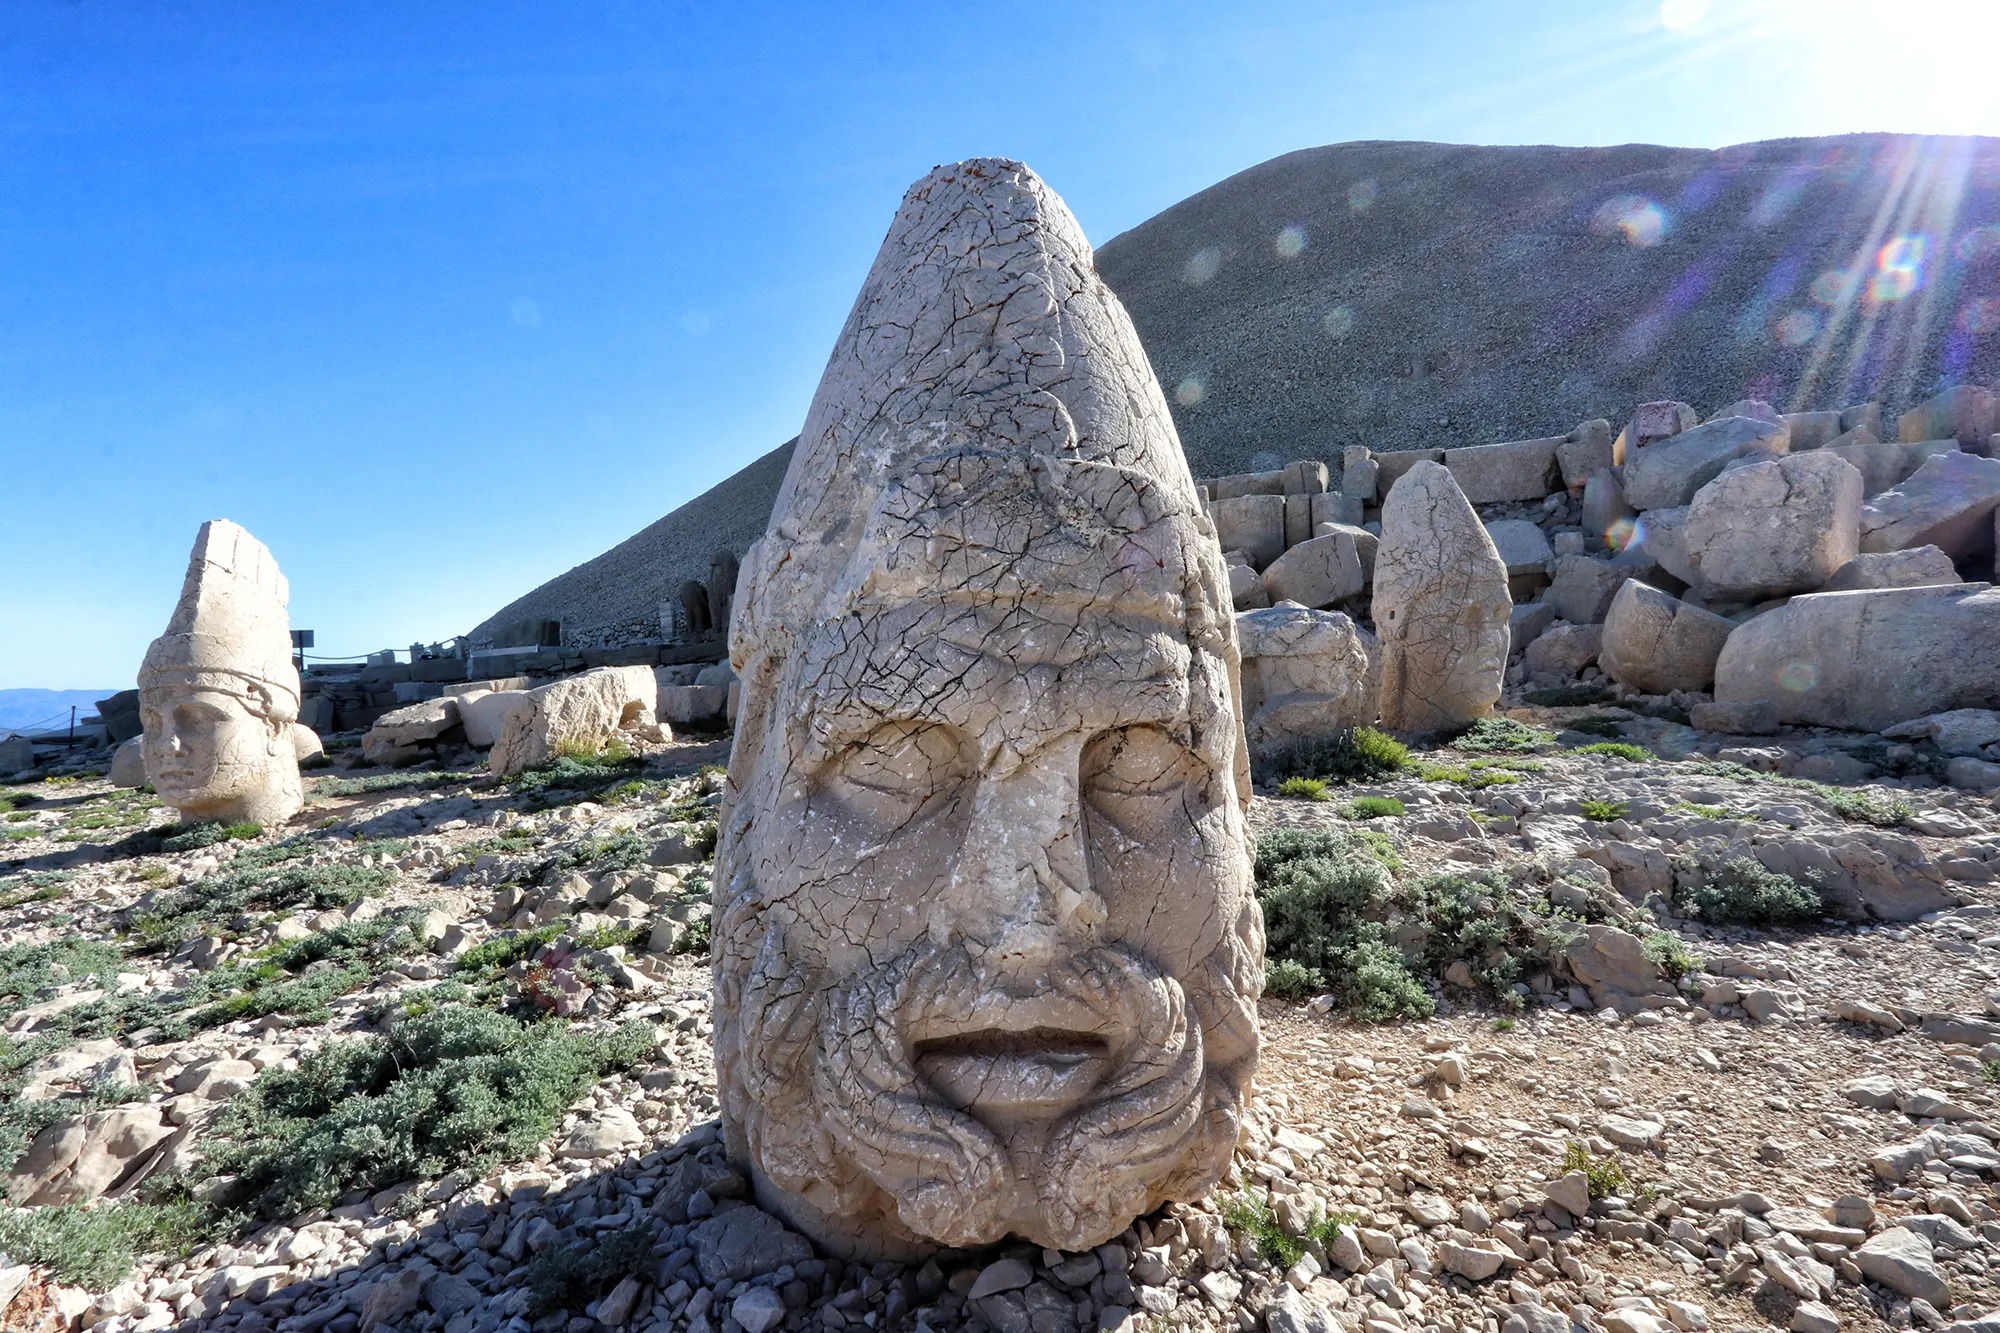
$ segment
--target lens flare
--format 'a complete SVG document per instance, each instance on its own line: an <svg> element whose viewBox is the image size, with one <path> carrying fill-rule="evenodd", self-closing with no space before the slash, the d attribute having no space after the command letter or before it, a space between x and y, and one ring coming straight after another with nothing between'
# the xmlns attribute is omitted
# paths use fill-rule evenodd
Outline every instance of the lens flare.
<svg viewBox="0 0 2000 1333"><path fill-rule="evenodd" d="M1972 334L1992 333L2000 330L2000 298L1981 296L1967 302L1965 308L1958 312L1958 327Z"/></svg>
<svg viewBox="0 0 2000 1333"><path fill-rule="evenodd" d="M1182 272L1184 280L1191 285L1200 286L1211 280L1218 272L1222 263L1222 254L1219 248L1211 246L1199 250L1185 261Z"/></svg>
<svg viewBox="0 0 2000 1333"><path fill-rule="evenodd" d="M1603 534L1607 547L1615 553L1624 551L1643 538L1643 533L1640 524L1629 518L1619 518L1610 523Z"/></svg>
<svg viewBox="0 0 2000 1333"><path fill-rule="evenodd" d="M1206 398L1206 387L1202 380L1195 376L1187 376L1177 386L1174 394L1176 403L1181 407L1190 408L1200 405Z"/></svg>
<svg viewBox="0 0 2000 1333"><path fill-rule="evenodd" d="M1801 661L1791 661L1781 668L1778 674L1778 684L1784 689L1794 692L1803 692L1814 688L1818 682L1818 670L1813 664Z"/></svg>
<svg viewBox="0 0 2000 1333"><path fill-rule="evenodd" d="M1292 259L1302 252L1306 244L1306 231L1301 225L1293 224L1285 227L1279 232L1274 242L1274 249L1279 258Z"/></svg>
<svg viewBox="0 0 2000 1333"><path fill-rule="evenodd" d="M1841 305L1851 300L1859 286L1858 274L1846 269L1825 270L1813 280L1810 290L1811 299L1818 304L1831 307Z"/></svg>
<svg viewBox="0 0 2000 1333"><path fill-rule="evenodd" d="M1371 178L1351 184L1347 192L1347 200L1351 213L1363 213L1372 208L1379 195L1379 183Z"/></svg>
<svg viewBox="0 0 2000 1333"><path fill-rule="evenodd" d="M1323 331L1329 336L1335 338L1345 338L1355 329L1356 317L1350 306L1339 305L1326 312L1322 320Z"/></svg>
<svg viewBox="0 0 2000 1333"><path fill-rule="evenodd" d="M2000 256L2000 225L1986 224L1968 230L1959 240L1955 248L1957 258L1962 262L1974 263L1990 257Z"/></svg>
<svg viewBox="0 0 2000 1333"><path fill-rule="evenodd" d="M1783 345L1795 347L1809 343L1820 331L1820 318L1817 312L1802 308L1790 312L1778 321L1775 330L1777 338Z"/></svg>
<svg viewBox="0 0 2000 1333"><path fill-rule="evenodd" d="M1606 201L1596 211L1591 224L1594 233L1607 236L1618 234L1630 245L1640 248L1649 248L1659 243L1667 229L1668 221L1665 213L1658 204L1645 196L1636 194L1621 194Z"/></svg>
<svg viewBox="0 0 2000 1333"><path fill-rule="evenodd" d="M1927 239L1924 235L1905 235L1892 238L1883 244L1876 255L1876 270L1869 280L1868 293L1870 300L1883 303L1899 301L1916 292L1923 284L1923 270Z"/></svg>

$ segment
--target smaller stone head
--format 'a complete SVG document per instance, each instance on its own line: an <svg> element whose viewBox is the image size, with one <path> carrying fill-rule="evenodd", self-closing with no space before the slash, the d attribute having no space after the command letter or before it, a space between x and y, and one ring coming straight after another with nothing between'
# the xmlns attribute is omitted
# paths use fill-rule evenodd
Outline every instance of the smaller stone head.
<svg viewBox="0 0 2000 1333"><path fill-rule="evenodd" d="M139 674L145 769L162 802L195 819L273 823L286 819L302 805L295 736L301 686L292 658L287 614L288 588L268 550L242 528L225 520L205 522L196 540L182 593L166 632L150 646Z"/></svg>

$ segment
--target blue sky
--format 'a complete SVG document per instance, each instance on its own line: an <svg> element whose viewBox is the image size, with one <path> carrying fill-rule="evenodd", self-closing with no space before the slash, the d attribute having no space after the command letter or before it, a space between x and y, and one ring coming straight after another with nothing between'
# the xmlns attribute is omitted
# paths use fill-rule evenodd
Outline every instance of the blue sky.
<svg viewBox="0 0 2000 1333"><path fill-rule="evenodd" d="M175 0L9 0L0 19L0 687L123 687L170 611L195 530L206 517L233 517L269 544L292 582L294 625L315 628L322 652L354 653L458 634L519 593L612 545L796 432L828 350L904 187L935 164L981 153L1022 157L1051 182L1099 242L1238 170L1295 148L1370 137L1513 143L1698 145L1864 130L2000 134L2000 80L1978 77L1956 53L2000 51L2000 7L1989 0L1578 0L1341 4L731 4Z"/></svg>

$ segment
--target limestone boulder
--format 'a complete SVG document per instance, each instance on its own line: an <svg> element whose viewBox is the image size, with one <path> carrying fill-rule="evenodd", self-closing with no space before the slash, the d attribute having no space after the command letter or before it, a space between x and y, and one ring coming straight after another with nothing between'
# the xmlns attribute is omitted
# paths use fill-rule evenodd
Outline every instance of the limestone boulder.
<svg viewBox="0 0 2000 1333"><path fill-rule="evenodd" d="M1691 725L1697 730L1712 731L1738 735L1768 735L1777 733L1781 725L1775 705L1767 701L1720 703L1712 701L1697 702L1689 709Z"/></svg>
<svg viewBox="0 0 2000 1333"><path fill-rule="evenodd" d="M674 724L721 723L725 718L729 689L725 686L693 685L664 685L659 688L658 705L658 720Z"/></svg>
<svg viewBox="0 0 2000 1333"><path fill-rule="evenodd" d="M1285 552L1286 501L1283 495L1254 494L1214 501L1212 515L1222 549L1242 552L1256 569L1263 570Z"/></svg>
<svg viewBox="0 0 2000 1333"><path fill-rule="evenodd" d="M1683 532L1688 561L1707 597L1751 601L1816 589L1857 554L1863 490L1861 473L1840 457L1821 451L1728 468L1694 495Z"/></svg>
<svg viewBox="0 0 2000 1333"><path fill-rule="evenodd" d="M1509 644L1508 620L1512 606L1506 570L1492 541L1448 469L1438 464L1418 463L1395 484L1382 504L1383 535L1377 558L1373 610L1382 645L1381 721L1397 730L1429 731L1489 716L1499 698Z"/></svg>
<svg viewBox="0 0 2000 1333"><path fill-rule="evenodd" d="M1623 485L1627 503L1641 511L1685 505L1732 460L1752 454L1780 454L1785 452L1786 430L1781 424L1749 417L1727 417L1696 426L1641 449L1623 465Z"/></svg>
<svg viewBox="0 0 2000 1333"><path fill-rule="evenodd" d="M1651 694L1705 689L1715 674L1716 664L1735 628L1728 620L1680 600L1663 591L1635 580L1621 585L1605 621L1598 665L1609 678Z"/></svg>
<svg viewBox="0 0 2000 1333"><path fill-rule="evenodd" d="M1376 497L1378 467L1371 452L1363 445L1347 445L1342 452L1342 467L1338 491L1363 503L1373 503Z"/></svg>
<svg viewBox="0 0 2000 1333"><path fill-rule="evenodd" d="M1423 462L1442 463L1444 455L1443 449L1419 449L1374 453L1373 458L1377 465L1377 493L1385 496L1394 485L1414 467Z"/></svg>
<svg viewBox="0 0 2000 1333"><path fill-rule="evenodd" d="M363 737L362 756L371 764L384 765L407 761L435 748L440 739L460 724L459 701L463 695L416 702L391 711L377 720Z"/></svg>
<svg viewBox="0 0 2000 1333"><path fill-rule="evenodd" d="M1545 575L1547 565L1554 555L1549 542L1540 525L1526 520L1496 520L1486 524L1487 532L1510 578Z"/></svg>
<svg viewBox="0 0 2000 1333"><path fill-rule="evenodd" d="M1962 582L1949 556L1939 547L1927 545L1895 551L1858 554L1834 573L1819 590L1825 592L1848 591L1901 587L1937 586Z"/></svg>
<svg viewBox="0 0 2000 1333"><path fill-rule="evenodd" d="M1619 588L1639 571L1636 566L1588 556L1561 556L1556 562L1554 578L1545 600L1553 606L1559 618L1573 624L1599 623L1603 621Z"/></svg>
<svg viewBox="0 0 2000 1333"><path fill-rule="evenodd" d="M1531 643L1556 622L1555 609L1545 601L1515 605L1509 613L1509 657L1522 655Z"/></svg>
<svg viewBox="0 0 2000 1333"><path fill-rule="evenodd" d="M2000 506L2000 460L1954 451L1932 455L1902 484L1866 501L1860 521L1860 550L1870 552L1888 552L1929 545L1938 547L1956 562L1991 550L1993 514Z"/></svg>
<svg viewBox="0 0 2000 1333"><path fill-rule="evenodd" d="M1443 460L1468 502L1475 505L1540 499L1563 487L1557 463L1557 450L1565 441L1564 437L1445 449Z"/></svg>
<svg viewBox="0 0 2000 1333"><path fill-rule="evenodd" d="M1700 582L1700 576L1688 549L1687 526L1691 505L1647 511L1636 527L1634 549L1649 557L1659 568L1690 587Z"/></svg>
<svg viewBox="0 0 2000 1333"><path fill-rule="evenodd" d="M1273 605L1287 600L1312 608L1329 608L1361 593L1368 585L1377 539L1362 529L1340 529L1294 545L1262 572L1262 583ZM1366 546L1370 557L1364 564L1362 547Z"/></svg>
<svg viewBox="0 0 2000 1333"><path fill-rule="evenodd" d="M1862 475L1864 496L1873 496L1900 485L1920 466L1927 454L1917 454L1911 446L1894 442L1881 442L1870 439L1831 444L1822 451L1851 463Z"/></svg>
<svg viewBox="0 0 2000 1333"><path fill-rule="evenodd" d="M1799 597L1736 628L1717 662L1714 694L1720 702L1771 700L1785 722L1875 731L1915 717L1961 708L1984 707L2000 696L2000 591L1982 583L1813 594Z"/></svg>
<svg viewBox="0 0 2000 1333"><path fill-rule="evenodd" d="M1975 385L1959 385L1945 390L1923 404L1905 411L1897 417L1898 439L1907 443L1951 438L1969 453L1986 453L1992 435L2000 431L2000 398L1992 389Z"/></svg>
<svg viewBox="0 0 2000 1333"><path fill-rule="evenodd" d="M1843 433L1840 412L1831 410L1781 414L1781 419L1787 427L1790 452L1799 452L1817 449L1829 444Z"/></svg>
<svg viewBox="0 0 2000 1333"><path fill-rule="evenodd" d="M460 722L464 729L468 744L481 749L488 749L497 744L504 730L507 716L513 709L526 703L529 691L523 690L478 690L465 692L455 696L458 706Z"/></svg>
<svg viewBox="0 0 2000 1333"><path fill-rule="evenodd" d="M126 740L118 745L114 751L107 778L112 785L122 788L138 788L147 782L144 764L143 735Z"/></svg>
<svg viewBox="0 0 2000 1333"><path fill-rule="evenodd" d="M1662 400L1640 404L1632 417L1614 440L1612 465L1622 466L1633 459L1639 451L1659 441L1679 434L1695 426L1700 418L1691 405L1675 401Z"/></svg>
<svg viewBox="0 0 2000 1333"><path fill-rule="evenodd" d="M617 736L620 730L654 722L657 716L657 681L652 667L601 667L526 692L526 698L508 709L500 736L489 754L489 769L497 776L507 776L545 764L565 750L597 751Z"/></svg>
<svg viewBox="0 0 2000 1333"><path fill-rule="evenodd" d="M1235 620L1242 659L1241 677L1246 738L1254 756L1285 744L1375 722L1379 676L1379 643L1344 614L1288 605L1239 614Z"/></svg>
<svg viewBox="0 0 2000 1333"><path fill-rule="evenodd" d="M1559 623L1550 627L1526 647L1525 661L1529 671L1536 674L1573 678L1599 657L1605 627L1598 625L1572 625Z"/></svg>
<svg viewBox="0 0 2000 1333"><path fill-rule="evenodd" d="M1592 474L1583 484L1581 519L1587 548L1591 550L1621 549L1631 541L1636 512L1626 503L1622 486L1613 470L1606 466Z"/></svg>
<svg viewBox="0 0 2000 1333"><path fill-rule="evenodd" d="M164 1122L160 1106L139 1103L113 1107L58 1122L37 1135L7 1178L7 1194L15 1203L30 1206L86 1202L102 1197L139 1166L150 1151L176 1133L175 1127Z"/></svg>
<svg viewBox="0 0 2000 1333"><path fill-rule="evenodd" d="M1951 756L1969 756L1978 754L1987 746L2000 741L2000 713L1984 708L1962 708L1912 719L1881 730L1884 736L1901 739L1930 740L1945 754Z"/></svg>
<svg viewBox="0 0 2000 1333"><path fill-rule="evenodd" d="M1584 925L1564 948L1564 960L1572 974L1590 993L1593 1003L1602 1008L1628 996L1671 995L1674 989L1657 964L1645 956L1643 941L1630 933L1609 925Z"/></svg>
<svg viewBox="0 0 2000 1333"><path fill-rule="evenodd" d="M1558 468L1563 486L1572 491L1584 486L1589 478L1612 465L1614 436L1609 421L1600 418L1580 422L1556 448Z"/></svg>

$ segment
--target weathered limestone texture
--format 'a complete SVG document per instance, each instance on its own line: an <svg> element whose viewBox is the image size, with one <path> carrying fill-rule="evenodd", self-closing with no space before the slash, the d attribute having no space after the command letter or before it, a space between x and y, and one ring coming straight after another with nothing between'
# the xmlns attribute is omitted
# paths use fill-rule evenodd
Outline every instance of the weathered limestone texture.
<svg viewBox="0 0 2000 1333"><path fill-rule="evenodd" d="M1842 458L1826 452L1810 452L1726 469L1692 498L1684 531L1687 555L1706 594L1748 601L1817 589L1857 554L1863 486L1861 473Z"/></svg>
<svg viewBox="0 0 2000 1333"><path fill-rule="evenodd" d="M1655 694L1705 689L1714 677L1717 659L1734 628L1729 620L1679 600L1658 589L1632 579L1619 588L1606 619L1598 664L1609 678Z"/></svg>
<svg viewBox="0 0 2000 1333"><path fill-rule="evenodd" d="M285 821L303 805L298 759L305 737L296 736L301 683L293 661L287 612L289 588L268 549L241 527L224 519L204 523L196 538L182 592L165 632L149 646L139 673L145 772L163 802L191 820L250 821L271 825Z"/></svg>
<svg viewBox="0 0 2000 1333"><path fill-rule="evenodd" d="M1775 423L1747 417L1728 417L1698 425L1638 451L1636 456L1625 460L1622 481L1626 503L1641 511L1685 505L1732 460L1754 453L1784 454L1786 429Z"/></svg>
<svg viewBox="0 0 2000 1333"><path fill-rule="evenodd" d="M1398 730L1429 731L1491 715L1500 696L1509 645L1509 616L1512 608L1507 571L1489 535L1448 470L1438 463L1418 463L1396 482L1384 502L1382 540L1377 554L1373 611L1382 646L1380 714L1383 725Z"/></svg>
<svg viewBox="0 0 2000 1333"><path fill-rule="evenodd" d="M620 730L654 725L658 709L657 678L651 666L601 667L529 691L509 705L488 758L489 768L495 776L508 776L545 764L567 749L595 750L615 738Z"/></svg>
<svg viewBox="0 0 2000 1333"><path fill-rule="evenodd" d="M1343 613L1283 605L1238 615L1237 633L1242 655L1242 689L1245 732L1252 753L1259 756L1276 747L1375 722L1379 684L1379 644Z"/></svg>
<svg viewBox="0 0 2000 1333"><path fill-rule="evenodd" d="M1988 552L1992 544L1993 513L2000 508L2000 461L1953 450L1932 455L1911 476L1895 488L1870 498L1861 513L1861 550L1876 554L1928 545L1937 546L1956 561Z"/></svg>
<svg viewBox="0 0 2000 1333"><path fill-rule="evenodd" d="M1256 1059L1262 940L1244 821L1249 766L1238 723L1238 659L1226 569L1144 351L1068 209L1032 172L1014 161L980 159L938 168L907 194L828 363L767 531L745 559L730 649L743 687L715 870L715 1048L726 1140L765 1204L838 1252L879 1256L994 1242L1011 1233L1069 1251L1101 1243L1165 1200L1198 1198L1227 1168Z"/></svg>
<svg viewBox="0 0 2000 1333"><path fill-rule="evenodd" d="M1877 730L1921 716L1964 707L1985 707L2000 696L2000 591L1985 583L1811 594L1797 598L1742 625L1731 634L1717 664L1714 694L1719 702L1771 700L1785 723Z"/></svg>

